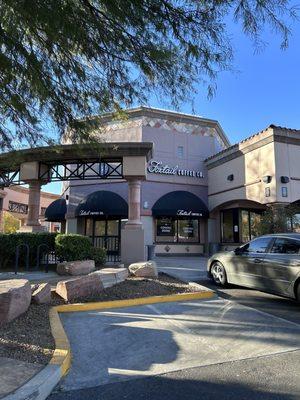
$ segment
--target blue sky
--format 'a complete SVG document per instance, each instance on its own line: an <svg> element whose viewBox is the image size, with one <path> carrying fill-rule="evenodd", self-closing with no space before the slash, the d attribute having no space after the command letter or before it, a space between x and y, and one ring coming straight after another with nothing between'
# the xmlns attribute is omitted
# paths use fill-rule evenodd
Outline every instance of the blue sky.
<svg viewBox="0 0 300 400"><path fill-rule="evenodd" d="M187 103L180 106L180 111L190 113L194 110L195 114L218 120L232 144L237 142L265 128L272 123L278 125L300 129L300 20L291 24L292 35L290 39L289 46L285 51L280 49L281 37L270 32L265 32L263 36L266 46L262 51L256 52L250 40L241 31L240 27L232 24L230 28L234 47L234 66L235 72L222 72L217 79L217 91L213 99L208 101L204 87L198 86L198 92L194 98L194 105ZM60 183L53 183L43 187L43 190L60 193ZM157 100L152 102L149 106L165 108L165 102L162 104Z"/></svg>

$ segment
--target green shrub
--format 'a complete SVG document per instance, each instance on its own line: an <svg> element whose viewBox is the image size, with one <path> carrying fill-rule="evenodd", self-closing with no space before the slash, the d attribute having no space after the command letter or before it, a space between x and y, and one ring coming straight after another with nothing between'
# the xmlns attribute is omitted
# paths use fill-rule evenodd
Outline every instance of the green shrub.
<svg viewBox="0 0 300 400"><path fill-rule="evenodd" d="M58 257L64 261L73 261L89 259L92 255L93 249L92 243L89 237L77 234L57 234L55 241L55 250Z"/></svg>
<svg viewBox="0 0 300 400"><path fill-rule="evenodd" d="M106 262L106 258L107 254L106 253L106 249L102 248L93 248L91 257L95 262L96 266L99 267L105 264Z"/></svg>
<svg viewBox="0 0 300 400"><path fill-rule="evenodd" d="M37 247L42 244L47 245L50 251L54 251L55 247L55 241L56 233L43 232L37 233L27 233L19 232L21 233L0 234L0 269L13 268L15 264L15 257L17 246L21 244L28 244L30 257L29 258L29 266L34 267L37 262L36 258L37 252ZM19 265L24 267L25 263L26 253L25 247L21 247L19 255ZM45 247L41 247L41 252L45 252Z"/></svg>

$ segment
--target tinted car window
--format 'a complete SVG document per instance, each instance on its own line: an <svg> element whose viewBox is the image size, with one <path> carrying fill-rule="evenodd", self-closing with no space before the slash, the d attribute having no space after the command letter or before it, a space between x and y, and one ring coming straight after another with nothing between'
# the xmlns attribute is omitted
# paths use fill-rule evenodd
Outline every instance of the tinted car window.
<svg viewBox="0 0 300 400"><path fill-rule="evenodd" d="M260 238L252 241L243 247L243 253L265 253L266 250L269 244L271 239L269 238Z"/></svg>
<svg viewBox="0 0 300 400"><path fill-rule="evenodd" d="M300 241L294 240L293 239L277 238L274 243L271 250L271 253L284 254L299 254L300 252Z"/></svg>

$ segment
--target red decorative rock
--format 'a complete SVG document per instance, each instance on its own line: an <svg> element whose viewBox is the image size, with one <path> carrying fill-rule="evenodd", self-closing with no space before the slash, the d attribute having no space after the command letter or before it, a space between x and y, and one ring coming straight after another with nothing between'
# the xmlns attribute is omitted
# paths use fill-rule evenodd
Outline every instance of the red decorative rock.
<svg viewBox="0 0 300 400"><path fill-rule="evenodd" d="M95 261L93 260L83 260L81 261L76 261L59 263L57 266L57 273L60 275L70 275L74 276L83 275L87 275L95 269Z"/></svg>
<svg viewBox="0 0 300 400"><path fill-rule="evenodd" d="M37 285L37 287L35 291L33 292L32 297L32 302L36 303L37 304L43 304L50 303L51 299L51 287L49 283L42 283L44 284Z"/></svg>
<svg viewBox="0 0 300 400"><path fill-rule="evenodd" d="M96 276L91 274L91 275L81 277L65 281L61 281L57 283L56 289L56 293L60 296L67 301L71 301L78 298L84 297L88 297L96 294L103 290L103 285L101 281Z"/></svg>
<svg viewBox="0 0 300 400"><path fill-rule="evenodd" d="M28 280L20 279L15 279L11 280L4 280L0 281L0 325L11 321L23 313L27 311L31 301L31 286Z"/></svg>

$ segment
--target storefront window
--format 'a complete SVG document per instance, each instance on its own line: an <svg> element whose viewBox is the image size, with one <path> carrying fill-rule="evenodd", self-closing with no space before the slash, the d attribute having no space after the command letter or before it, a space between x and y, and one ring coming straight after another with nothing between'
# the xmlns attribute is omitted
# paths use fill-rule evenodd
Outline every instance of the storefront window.
<svg viewBox="0 0 300 400"><path fill-rule="evenodd" d="M156 220L156 243L162 242L183 243L199 243L199 223L198 219L178 219L167 217L163 217Z"/></svg>
<svg viewBox="0 0 300 400"><path fill-rule="evenodd" d="M107 235L112 236L118 236L119 234L119 220L110 220L108 221L107 222Z"/></svg>
<svg viewBox="0 0 300 400"><path fill-rule="evenodd" d="M244 243L249 241L250 239L250 229L249 212L246 210L241 210L241 241Z"/></svg>
<svg viewBox="0 0 300 400"><path fill-rule="evenodd" d="M300 213L296 213L298 214L294 214L292 218L292 231L298 233L300 233Z"/></svg>
<svg viewBox="0 0 300 400"><path fill-rule="evenodd" d="M106 229L106 221L104 220L95 220L95 236L105 236L106 234L105 227Z"/></svg>
<svg viewBox="0 0 300 400"><path fill-rule="evenodd" d="M86 221L86 236L93 236L93 220L91 218L87 218Z"/></svg>
<svg viewBox="0 0 300 400"><path fill-rule="evenodd" d="M185 219L181 220L178 220L178 241L181 242L197 242L199 241L199 237L198 232L199 234L198 225L198 220L194 219Z"/></svg>
<svg viewBox="0 0 300 400"><path fill-rule="evenodd" d="M234 241L234 231L233 214L233 210L226 210L222 211L222 221L221 225L222 231L222 242L227 243L235 242Z"/></svg>
<svg viewBox="0 0 300 400"><path fill-rule="evenodd" d="M244 243L249 241L260 235L259 232L261 216L260 212L249 210L241 209L235 208L237 209L223 210L221 214L221 221L222 243Z"/></svg>
<svg viewBox="0 0 300 400"><path fill-rule="evenodd" d="M251 240L254 238L259 236L260 234L260 228L261 218L261 214L256 212L251 211L250 214L250 236Z"/></svg>
<svg viewBox="0 0 300 400"><path fill-rule="evenodd" d="M171 218L160 218L156 220L156 242L175 242L177 241L176 234L177 233L175 229L175 220Z"/></svg>

